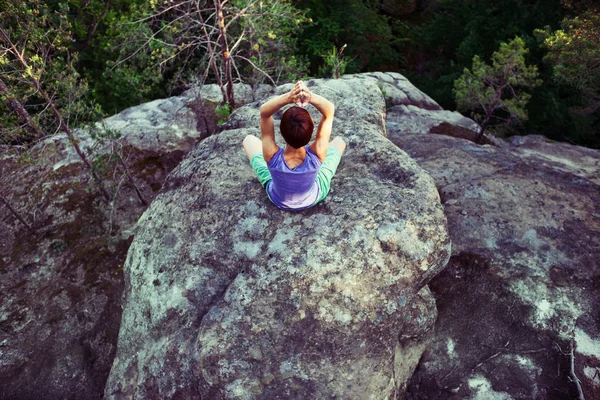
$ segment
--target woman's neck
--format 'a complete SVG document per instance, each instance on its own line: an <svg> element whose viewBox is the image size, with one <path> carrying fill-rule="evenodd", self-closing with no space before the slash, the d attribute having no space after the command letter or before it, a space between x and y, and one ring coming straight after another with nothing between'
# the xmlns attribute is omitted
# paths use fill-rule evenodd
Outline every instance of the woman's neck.
<svg viewBox="0 0 600 400"><path fill-rule="evenodd" d="M289 156L296 156L300 157L305 155L306 151L305 147L301 147L297 149L293 147L288 144L287 143L284 149L284 153Z"/></svg>
<svg viewBox="0 0 600 400"><path fill-rule="evenodd" d="M284 154L283 154L285 162L291 170L295 168L303 163L306 157L306 149L303 147L296 149L289 145L284 148Z"/></svg>

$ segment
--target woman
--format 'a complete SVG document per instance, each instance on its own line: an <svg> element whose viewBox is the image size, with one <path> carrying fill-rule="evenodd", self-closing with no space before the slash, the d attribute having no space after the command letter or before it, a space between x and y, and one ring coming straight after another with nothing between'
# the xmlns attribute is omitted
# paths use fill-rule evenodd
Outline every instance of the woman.
<svg viewBox="0 0 600 400"><path fill-rule="evenodd" d="M334 114L334 104L323 97L311 92L300 80L290 92L275 97L263 104L260 110L260 124L262 141L250 134L243 140L243 146L250 163L269 198L278 208L285 210L301 210L311 207L325 198L329 191L331 182L346 146L345 142L339 137L329 142ZM273 114L285 105L294 103L299 105L286 110L282 116L280 130L286 144L285 148L280 148L275 141ZM312 136L314 125L309 113L303 108L310 103L321 112L322 116L317 129L316 137L313 143L307 146Z"/></svg>

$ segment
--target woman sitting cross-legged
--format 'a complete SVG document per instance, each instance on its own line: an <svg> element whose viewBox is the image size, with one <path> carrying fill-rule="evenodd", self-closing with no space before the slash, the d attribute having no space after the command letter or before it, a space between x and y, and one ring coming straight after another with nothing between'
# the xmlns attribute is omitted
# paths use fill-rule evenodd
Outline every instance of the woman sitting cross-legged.
<svg viewBox="0 0 600 400"><path fill-rule="evenodd" d="M269 198L278 208L285 210L302 210L315 205L326 197L330 189L331 182L346 146L345 142L338 137L329 142L334 114L334 104L323 97L311 92L300 80L290 92L273 98L263 104L260 110L260 125L262 141L250 134L243 140L243 146L250 163ZM292 103L299 104L285 111L281 119L280 131L286 143L285 149L280 148L275 141L273 114L286 105ZM303 108L310 103L322 113L314 142L308 145L312 136L314 125L310 114Z"/></svg>

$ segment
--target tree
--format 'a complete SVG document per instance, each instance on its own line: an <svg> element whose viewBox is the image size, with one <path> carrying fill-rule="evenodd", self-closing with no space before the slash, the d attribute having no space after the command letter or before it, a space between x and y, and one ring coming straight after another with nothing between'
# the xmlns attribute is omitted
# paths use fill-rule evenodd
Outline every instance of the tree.
<svg viewBox="0 0 600 400"><path fill-rule="evenodd" d="M311 73L316 76L332 53L332 48L340 49L343 45L347 44L346 55L352 60L348 62L347 69L348 73L378 70L396 70L401 56L395 48L395 40L390 23L390 18L382 14L380 2L357 0L297 0L296 4L301 8L307 11L310 18L310 23L302 32L299 39L302 52L310 58L310 64Z"/></svg>
<svg viewBox="0 0 600 400"><path fill-rule="evenodd" d="M147 4L145 0L58 0L69 4L69 19L72 23L71 32L73 40L69 45L70 52L77 54L76 69L89 84L88 96L96 103L100 104L102 111L110 115L115 114L128 107L168 95L168 87L167 80L160 69L147 67L151 64L150 55L146 59L139 57L134 65L107 71L107 65L117 60L122 49L114 44L135 40L137 26L132 24L141 4ZM57 4L53 1L49 7L57 8Z"/></svg>
<svg viewBox="0 0 600 400"><path fill-rule="evenodd" d="M523 39L532 52L527 56L530 64L540 65L541 59L531 33L536 28L548 25L556 28L564 15L560 0L507 0L500 2L494 0L460 1L445 0L445 1L428 2L428 8L419 14L419 18L408 19L408 27L398 32L397 36L404 36L410 40L403 42L401 50L407 59L401 72L414 84L437 101L443 108L454 109L456 105L452 90L454 81L462 74L463 69L471 67L473 56L478 55L481 59L489 60L494 52L498 50L501 42L508 42L518 35Z"/></svg>
<svg viewBox="0 0 600 400"><path fill-rule="evenodd" d="M67 135L69 141L99 187L106 200L111 199L101 179L80 147L70 125L86 114L97 110L87 105L83 98L86 88L85 82L81 81L73 65L76 59L68 50L66 45L71 39L69 31L70 25L67 16L68 9L65 5L58 13L51 13L43 2L37 1L26 3L15 0L3 1L0 16L0 73L3 81L2 98L19 116L15 127L5 130L13 135L8 139L12 141L28 142L40 138L30 135L19 138L19 134L25 127L31 135L31 127L44 127L43 131L34 132L38 135L61 131ZM33 112L22 113L28 105ZM1 138L4 143L8 138Z"/></svg>
<svg viewBox="0 0 600 400"><path fill-rule="evenodd" d="M527 66L524 58L528 51L523 40L517 36L510 43L500 43L500 49L493 53L491 66L482 61L477 55L473 57L472 70L465 68L462 75L455 81L453 90L459 111L471 111L473 117L480 126L476 141L480 140L487 128L492 125L499 126L510 126L516 123L527 119L526 106L531 96L523 89L536 87L541 84L536 66Z"/></svg>
<svg viewBox="0 0 600 400"><path fill-rule="evenodd" d="M22 103L11 95L11 91L2 79L0 79L0 97L10 110L15 117L20 127L25 129L31 135L38 138L41 134L40 130L36 123L34 122ZM0 140L4 135L6 138L0 142L5 141L10 142L12 138L7 134L0 133ZM10 126L10 123L6 124ZM17 137L19 136L17 132Z"/></svg>
<svg viewBox="0 0 600 400"><path fill-rule="evenodd" d="M292 35L305 20L303 14L294 8L289 0L218 0L206 1L174 0L150 2L150 8L142 13L136 22L147 27L139 30L145 34L142 41L128 47L122 58L113 68L118 67L151 49L151 61L162 68L176 64L180 72L188 70L190 65L196 65L195 72L200 75L200 85L210 78L218 83L222 90L224 103L235 106L233 83L243 81L246 76L256 78L256 72L275 85L282 76L285 80L290 76L280 68L285 65L290 73L302 73L302 66L293 55L295 49Z"/></svg>
<svg viewBox="0 0 600 400"><path fill-rule="evenodd" d="M544 61L550 64L553 69L553 79L560 84L572 86L581 91L586 106L578 111L588 115L594 113L600 109L600 16L595 12L586 12L580 16L564 19L562 23L563 28L552 32L547 26L545 30L535 30L536 35L544 40L544 45L549 53L544 57Z"/></svg>
<svg viewBox="0 0 600 400"><path fill-rule="evenodd" d="M324 65L319 68L319 75L323 77L328 78L338 79L342 75L343 75L347 66L348 62L347 58L343 56L343 52L346 47L346 43L338 50L335 46L329 54L324 57Z"/></svg>

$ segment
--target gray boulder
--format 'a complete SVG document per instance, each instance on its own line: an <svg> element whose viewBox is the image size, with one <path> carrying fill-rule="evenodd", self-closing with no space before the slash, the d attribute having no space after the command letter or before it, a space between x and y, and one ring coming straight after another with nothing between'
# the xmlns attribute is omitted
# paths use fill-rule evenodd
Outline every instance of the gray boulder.
<svg viewBox="0 0 600 400"><path fill-rule="evenodd" d="M460 113L446 110L429 110L411 105L397 105L389 109L386 120L386 125L388 137L392 140L396 135L415 134L427 134L431 133L462 137L469 140L474 140L478 130L478 125L472 120L465 117Z"/></svg>
<svg viewBox="0 0 600 400"><path fill-rule="evenodd" d="M123 136L120 140L122 160L128 167L129 178L109 160L99 159L98 170L112 196L111 204L103 203L90 180L90 175L63 135L57 135L42 141L27 153L20 155L8 145L0 149L0 183L1 193L32 227L34 231L28 231L4 205L0 203L0 398L4 400L53 399L89 399L101 397L115 356L121 315L120 301L123 289L123 264L139 218L146 206L141 204L132 185L132 179L145 201L151 202L169 173L200 138L205 130L197 129L197 115L190 98L180 96L155 101L131 108L105 120L102 126L119 131ZM107 147L99 146L84 130L76 130L80 143L92 163L95 155L106 154Z"/></svg>
<svg viewBox="0 0 600 400"><path fill-rule="evenodd" d="M384 100L374 82L361 79L328 81L318 80L307 82L314 90L336 103L335 135L344 135L349 144L327 199L317 206L301 212L282 212L269 202L247 162L240 144L247 134L259 135L256 103L240 108L229 121L233 127L202 141L171 174L160 193L141 218L126 260L123 311L117 355L104 392L107 399L133 398L282 399L330 398L379 399L400 396L424 348L437 312L426 283L445 266L450 249L446 223L433 181L416 163L384 137Z"/></svg>
<svg viewBox="0 0 600 400"><path fill-rule="evenodd" d="M234 83L234 95L236 106L244 105L248 103L266 98L274 93L275 88L271 85L265 84L251 85L243 83ZM182 96L190 98L201 98L202 100L217 104L223 102L223 94L218 84L206 84L199 87L193 87L184 92Z"/></svg>
<svg viewBox="0 0 600 400"><path fill-rule="evenodd" d="M80 147L87 157L92 157L107 154L112 150L111 144L105 140L100 137L109 131L113 138L115 133L120 136L118 141L122 146L130 147L143 151L163 154L177 152L187 153L192 149L196 142L214 132L217 126L217 118L214 114L214 104L207 103L201 104L197 103L195 99L184 96L176 96L165 99L160 99L125 109L121 112L96 123L93 129L87 128L75 129L74 134L78 141ZM51 147L58 157L58 161L52 166L54 170L82 162L64 133L60 133L46 139L35 146L36 151L43 152L46 148Z"/></svg>
<svg viewBox="0 0 600 400"><path fill-rule="evenodd" d="M394 142L408 153L434 177L444 205L453 246L449 267L431 281L430 286L436 298L439 313L433 345L425 352L409 385L408 399L437 399L441 398L564 399L578 397L573 374L580 380L586 398L600 398L600 322L599 318L600 246L600 186L597 181L600 152L575 146L548 142L540 137L512 139L513 145L505 149L489 146L480 146L464 140L436 135L406 135L394 137Z"/></svg>
<svg viewBox="0 0 600 400"><path fill-rule="evenodd" d="M123 289L123 264L139 218L144 210L131 184L121 176L122 170L116 175L100 172L113 197L111 205L102 201L81 162L62 166L63 156L48 145L45 149L41 146L20 157L11 152L0 157L0 186L3 195L34 230L30 232L4 205L0 205L0 400L60 399L94 399L101 398L115 354L121 316L120 302ZM182 151L159 153L127 147L123 159L145 200L151 202L166 176L183 157Z"/></svg>
<svg viewBox="0 0 600 400"><path fill-rule="evenodd" d="M517 154L526 162L531 165L538 165L565 172L587 179L597 184L600 184L600 159L598 150L590 149L565 143L557 142L551 140L541 135L529 135L527 136L511 136L508 140L513 154Z"/></svg>
<svg viewBox="0 0 600 400"><path fill-rule="evenodd" d="M120 135L119 142L123 145L146 151L161 153L179 152L188 153L197 142L213 134L224 121L220 121L215 109L222 101L222 95L219 86L215 84L208 84L201 87L194 87L177 96L152 101L128 108L95 124L98 133L111 131ZM41 150L51 144L60 154L60 161L54 166L54 170L81 161L69 142L66 135L61 133L48 138L36 146ZM241 105L262 99L274 93L274 89L271 85L262 84L254 87L240 83L234 84L236 104ZM74 134L78 138L80 147L87 154L104 154L111 150L109 146L93 138L89 128L75 130Z"/></svg>
<svg viewBox="0 0 600 400"><path fill-rule="evenodd" d="M408 81L403 75L393 72L370 72L361 74L345 75L341 79L361 79L375 82L384 97L386 104L386 114L385 118L386 134L392 141L397 135L424 134L438 134L466 139L472 141L477 140L478 125L472 120L455 111L443 110L439 104ZM493 144L499 147L507 146L503 141L487 134L479 140L483 143Z"/></svg>
<svg viewBox="0 0 600 400"><path fill-rule="evenodd" d="M342 75L341 79L358 79L375 81L384 97L387 107L403 104L410 105L429 110L443 110L436 101L417 88L402 75L398 73L390 72L371 72L367 73Z"/></svg>

